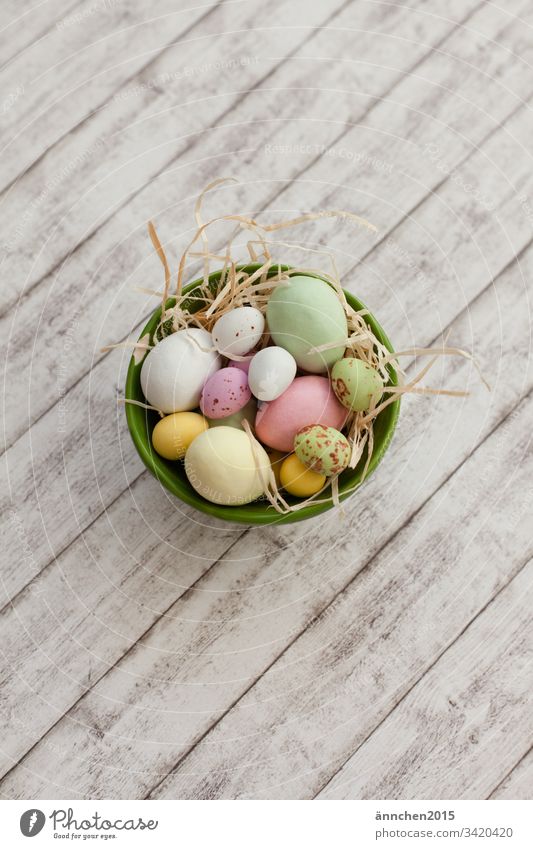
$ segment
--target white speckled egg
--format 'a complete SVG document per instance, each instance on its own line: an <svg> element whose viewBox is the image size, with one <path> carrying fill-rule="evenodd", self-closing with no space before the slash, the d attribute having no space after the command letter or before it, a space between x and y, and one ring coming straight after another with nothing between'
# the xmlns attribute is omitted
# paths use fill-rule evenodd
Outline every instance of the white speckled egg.
<svg viewBox="0 0 533 849"><path fill-rule="evenodd" d="M294 358L286 349L276 346L271 346L264 349L255 354L250 364L248 375L249 386L254 396L261 401L270 401L279 397L291 384L296 374L297 366Z"/></svg>
<svg viewBox="0 0 533 849"><path fill-rule="evenodd" d="M263 334L265 323L263 314L257 309L253 307L238 307L221 316L214 325L212 333L214 344L219 353L229 357L234 355L243 356L258 344Z"/></svg>
<svg viewBox="0 0 533 849"><path fill-rule="evenodd" d="M190 483L199 494L213 503L228 505L246 504L258 498L265 491L262 478L266 481L270 466L269 458L262 446L256 442L256 460L250 440L245 431L232 427L223 426L208 430L196 437L188 449L185 458L185 470Z"/></svg>
<svg viewBox="0 0 533 849"><path fill-rule="evenodd" d="M167 336L148 353L141 368L140 380L143 393L148 403L164 413L169 413L194 410L198 405L203 387L206 381L221 365L221 359L213 349L211 334L201 328L187 328Z"/></svg>

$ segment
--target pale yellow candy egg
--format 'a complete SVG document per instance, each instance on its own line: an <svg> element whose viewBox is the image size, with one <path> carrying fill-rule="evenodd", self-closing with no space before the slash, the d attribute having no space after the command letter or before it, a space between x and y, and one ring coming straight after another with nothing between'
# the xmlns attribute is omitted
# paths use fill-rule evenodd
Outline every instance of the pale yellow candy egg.
<svg viewBox="0 0 533 849"><path fill-rule="evenodd" d="M317 493L324 485L326 481L326 476L311 470L302 463L295 454L292 454L285 459L281 466L280 473L281 484L286 491L297 497L308 497Z"/></svg>
<svg viewBox="0 0 533 849"><path fill-rule="evenodd" d="M187 451L185 459L185 470L191 486L202 496L213 503L234 506L250 503L262 495L268 478L269 459L264 449L258 442L254 442L254 451L250 439L244 431L234 427L223 426L209 429L194 440Z"/></svg>
<svg viewBox="0 0 533 849"><path fill-rule="evenodd" d="M152 433L152 443L155 451L161 456L169 460L178 460L183 458L189 446L197 436L208 429L208 423L202 415L194 412L178 412L166 416L157 423Z"/></svg>

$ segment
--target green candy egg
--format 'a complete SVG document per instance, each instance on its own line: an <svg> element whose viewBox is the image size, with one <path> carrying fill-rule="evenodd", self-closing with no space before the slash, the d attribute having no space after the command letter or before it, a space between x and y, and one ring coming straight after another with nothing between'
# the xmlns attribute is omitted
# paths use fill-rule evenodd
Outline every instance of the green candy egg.
<svg viewBox="0 0 533 849"><path fill-rule="evenodd" d="M296 435L294 443L294 451L299 460L306 466L316 472L329 476L338 474L346 468L350 459L350 446L345 436L335 428L318 425L311 425L303 428Z"/></svg>
<svg viewBox="0 0 533 849"><path fill-rule="evenodd" d="M298 275L290 278L287 284L281 283L274 290L269 299L266 313L269 332L276 345L284 348L291 353L301 369L311 373L325 373L344 353L348 329L344 309L334 289L325 281L311 277ZM308 351L312 348L331 343L339 343L335 347L319 353L309 354Z"/></svg>
<svg viewBox="0 0 533 849"><path fill-rule="evenodd" d="M355 358L345 358L336 362L332 369L331 380L333 389L339 401L347 408L354 411L364 411L370 407L372 397L375 396L376 403L383 393L383 381L376 369L359 359Z"/></svg>

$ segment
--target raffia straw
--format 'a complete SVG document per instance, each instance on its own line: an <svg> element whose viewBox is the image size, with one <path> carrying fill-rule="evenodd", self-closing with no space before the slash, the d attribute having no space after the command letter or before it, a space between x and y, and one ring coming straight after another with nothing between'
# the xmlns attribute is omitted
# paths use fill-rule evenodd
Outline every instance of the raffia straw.
<svg viewBox="0 0 533 849"><path fill-rule="evenodd" d="M201 214L203 202L206 194L216 187L228 182L239 182L234 178L228 177L226 178L219 178L211 182L206 186L197 199L195 206L194 212L197 228L201 229L204 223ZM202 229L202 240L204 244L204 251L200 253L204 260L204 270L203 275L205 288L208 289L208 285L210 269L207 234Z"/></svg>
<svg viewBox="0 0 533 849"><path fill-rule="evenodd" d="M156 412L162 417L164 417L165 413L153 406L144 403L134 399L120 398L117 399L117 403L130 404L140 407L147 410L151 410Z"/></svg>
<svg viewBox="0 0 533 849"><path fill-rule="evenodd" d="M162 309L164 311L170 287L171 274L166 255L158 237L155 227L151 220L148 223L148 230L153 245L163 265L165 277L165 284L162 299Z"/></svg>

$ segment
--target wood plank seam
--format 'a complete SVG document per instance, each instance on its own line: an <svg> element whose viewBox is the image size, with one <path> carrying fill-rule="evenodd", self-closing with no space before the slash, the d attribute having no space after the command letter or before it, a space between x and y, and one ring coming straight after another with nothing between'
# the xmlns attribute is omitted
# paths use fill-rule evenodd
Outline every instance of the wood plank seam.
<svg viewBox="0 0 533 849"><path fill-rule="evenodd" d="M434 659L431 663L412 684L395 704L382 718L372 730L345 759L325 783L316 792L314 798L318 797L334 780L344 767L364 744L375 734L384 723L404 701L419 683L430 673L433 668L448 651L452 649L456 642L475 624L477 619L493 604L501 593L515 580L531 561L531 557L529 553L524 561L508 578L489 600L481 607L452 640Z"/></svg>
<svg viewBox="0 0 533 849"><path fill-rule="evenodd" d="M26 169L5 185L0 193L0 200L14 188L21 177L29 174L44 158L49 152L67 136L77 130L90 120L93 114L104 108L119 92L137 78L143 74L178 42L172 42L165 47L137 71L124 80L99 106L95 108L63 134L58 137L54 143L46 148ZM207 11L204 15L194 21L177 35L177 39L181 40L185 37L197 26L207 19L218 8L224 5L224 0L217 0ZM13 139L8 143L12 143Z"/></svg>
<svg viewBox="0 0 533 849"><path fill-rule="evenodd" d="M483 0L475 7L449 31L426 53L401 75L363 114L354 126L358 125L383 99L387 98L392 91L423 62L430 56L434 49L439 47L460 28L471 17L485 4ZM180 153L168 160L164 166L134 192L89 234L76 245L75 252L88 241L152 182L177 162L197 144L196 140L192 140ZM266 81L300 49L316 36L315 29L311 34L286 55L283 60L260 79L248 90L242 93L239 99L221 114L219 118L214 122L213 127L218 127L227 115L231 113L246 97L257 89ZM21 293L17 300L6 305L0 313L0 319L9 313L20 299L28 295L47 278L61 271L64 264L70 259L74 252L70 252L55 264L49 271ZM348 0L334 13L327 18L323 28L349 5L353 0ZM316 159L298 173L295 178L296 180L315 163ZM334 144L343 137L346 130L334 142ZM136 78L137 73L128 82ZM28 169L23 173L27 173L32 169ZM121 91L122 85L116 91ZM41 156L34 164L41 160Z"/></svg>
<svg viewBox="0 0 533 849"><path fill-rule="evenodd" d="M56 26L58 21L70 15L75 8L82 4L83 0L76 0L66 11L62 13L61 18L55 20L51 25L47 27L21 50L13 54L0 68L0 73L4 71L14 60L20 56L27 50L33 47L49 34ZM16 25L27 15L33 13L31 9L11 21L4 27L0 31L1 34L11 26Z"/></svg>
<svg viewBox="0 0 533 849"><path fill-rule="evenodd" d="M184 589L181 595L174 599L162 613L157 618L131 645L118 660L97 678L91 681L91 684L50 727L13 765L13 766L0 775L0 782L4 780L31 752L43 738L47 734L63 719L67 712L74 709L77 705L99 682L106 675L113 670L117 663L123 660L134 650L150 632L159 621L165 618L176 602L185 600L188 595L192 595L196 586L231 550L250 530L247 529L235 539L231 543L190 586Z"/></svg>
<svg viewBox="0 0 533 849"><path fill-rule="evenodd" d="M507 772L503 777L492 789L486 798L490 800L498 790L507 780L510 776L526 759L533 751L533 746L530 746L521 756L513 766Z"/></svg>

